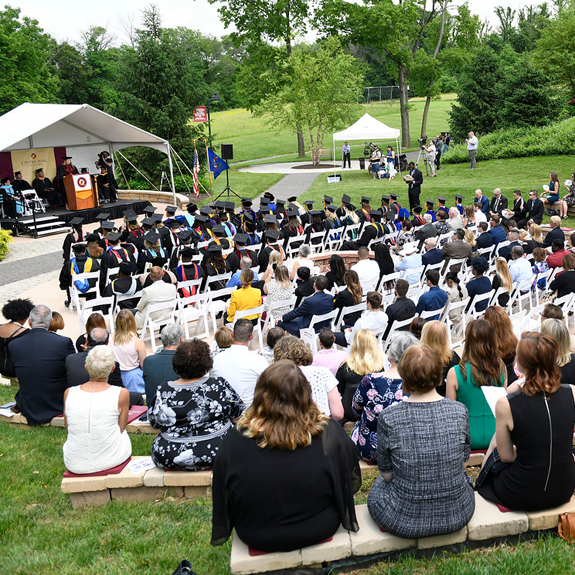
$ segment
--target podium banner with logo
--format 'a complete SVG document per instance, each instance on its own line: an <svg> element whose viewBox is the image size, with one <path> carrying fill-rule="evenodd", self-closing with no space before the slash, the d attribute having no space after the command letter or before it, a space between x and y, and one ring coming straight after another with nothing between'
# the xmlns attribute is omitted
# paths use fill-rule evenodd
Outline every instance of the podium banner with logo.
<svg viewBox="0 0 575 575"><path fill-rule="evenodd" d="M27 181L31 184L35 176L35 170L41 168L43 169L46 177L53 179L56 170L56 166L54 152L54 148L45 148L41 149L36 149L11 151L11 156L13 171L18 171L22 172L23 179Z"/></svg>

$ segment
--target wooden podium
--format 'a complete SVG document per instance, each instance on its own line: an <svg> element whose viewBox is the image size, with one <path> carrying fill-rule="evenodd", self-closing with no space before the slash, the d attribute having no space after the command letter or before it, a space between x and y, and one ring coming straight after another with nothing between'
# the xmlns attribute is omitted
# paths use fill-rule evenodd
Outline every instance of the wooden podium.
<svg viewBox="0 0 575 575"><path fill-rule="evenodd" d="M94 188L90 174L69 174L63 178L69 209L73 211L93 208L98 205L98 199L97 190Z"/></svg>

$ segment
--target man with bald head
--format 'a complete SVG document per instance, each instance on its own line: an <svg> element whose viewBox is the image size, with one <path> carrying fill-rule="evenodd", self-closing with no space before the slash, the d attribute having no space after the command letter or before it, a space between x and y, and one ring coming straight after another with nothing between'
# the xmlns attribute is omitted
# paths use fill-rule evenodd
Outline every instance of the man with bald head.
<svg viewBox="0 0 575 575"><path fill-rule="evenodd" d="M475 202L481 204L481 210L487 218L490 216L490 203L487 197L483 195L482 189L478 189L475 191L475 195L476 199Z"/></svg>
<svg viewBox="0 0 575 575"><path fill-rule="evenodd" d="M142 295L137 307L137 312L135 316L136 323L138 330L143 327L146 315L147 308L149 305L167 302L172 302L176 300L176 288L174 284L170 284L163 281L163 272L162 268L158 266L153 266L148 277L153 281L152 285L143 289ZM153 312L151 316L154 321L159 321L170 317L170 309Z"/></svg>

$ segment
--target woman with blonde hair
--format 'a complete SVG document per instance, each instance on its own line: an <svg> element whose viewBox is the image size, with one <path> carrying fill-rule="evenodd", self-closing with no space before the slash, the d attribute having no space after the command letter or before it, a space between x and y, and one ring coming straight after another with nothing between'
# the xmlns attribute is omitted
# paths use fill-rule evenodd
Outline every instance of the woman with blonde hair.
<svg viewBox="0 0 575 575"><path fill-rule="evenodd" d="M128 310L121 310L116 317L115 322L115 331L110 340L109 346L112 350L116 359L120 366L122 381L125 388L132 392L145 393L145 390L142 367L147 354L144 342L138 338L135 318L132 312Z"/></svg>
<svg viewBox="0 0 575 575"><path fill-rule="evenodd" d="M471 229L466 229L464 233L464 242L472 246L473 247L475 247L476 243L475 235Z"/></svg>
<svg viewBox="0 0 575 575"><path fill-rule="evenodd" d="M252 287L252 283L254 279L254 272L249 268L241 270L240 277L240 287L232 293L226 319L228 323L233 323L236 312L255 308L261 306L262 302L261 293L259 289ZM256 314L245 317L252 322L255 326L260 316Z"/></svg>
<svg viewBox="0 0 575 575"><path fill-rule="evenodd" d="M363 378L358 386L353 398L352 408L358 419L352 432L351 438L358 448L361 458L371 463L377 463L377 424L380 413L385 409L403 400L402 381L397 369L397 365L405 351L412 345L419 343L416 337L408 332L398 332L393 335L388 352L388 359L391 367L383 372L370 373Z"/></svg>
<svg viewBox="0 0 575 575"><path fill-rule="evenodd" d="M267 295L264 304L267 313L272 304L280 301L289 300L294 297L295 288L290 280L290 275L288 269L285 265L281 265L276 268L274 277L268 276L265 281L262 291ZM290 306L273 309L274 318L280 318L290 311Z"/></svg>
<svg viewBox="0 0 575 575"><path fill-rule="evenodd" d="M469 425L471 441L471 449L487 449L495 431L495 419L480 387L486 386L507 387L507 372L499 353L494 331L490 323L483 319L470 321L466 329L464 350L459 365L454 367L448 372L446 398L459 401L465 405L469 412Z"/></svg>
<svg viewBox="0 0 575 575"><path fill-rule="evenodd" d="M244 543L259 551L270 552L298 550L329 538L342 526L345 530L358 531L353 495L362 486L359 462L355 447L341 426L322 413L313 399L309 384L301 369L294 362L285 359L277 361L262 372L256 384L253 402L223 441L214 464L213 489L212 545L222 545L234 530ZM276 505L278 493L289 505Z"/></svg>
<svg viewBox="0 0 575 575"><path fill-rule="evenodd" d="M447 326L442 322L435 320L426 323L423 328L421 338L421 343L427 345L439 355L443 366L442 379L440 384L436 389L441 396L445 397L446 391L446 380L449 370L460 363L460 358L458 354L451 349L447 328Z"/></svg>
<svg viewBox="0 0 575 575"><path fill-rule="evenodd" d="M529 234L531 237L531 239L527 241L528 246L527 253L532 253L536 247L543 247L544 240L542 234L542 229L540 225L533 223L529 225Z"/></svg>
<svg viewBox="0 0 575 575"><path fill-rule="evenodd" d="M498 297L498 303L501 307L505 307L509 300L513 287L513 282L506 259L503 257L497 257L495 260L495 266L496 272L492 281L492 288L496 291L501 287L505 289L507 293L501 293Z"/></svg>
<svg viewBox="0 0 575 575"><path fill-rule="evenodd" d="M353 421L357 421L357 417L352 408L352 401L358 386L362 379L367 375L383 371L384 367L384 355L381 349L377 344L376 338L370 330L364 329L359 329L356 332L351 343L350 353L346 361L341 364L336 373L336 377L338 381L338 390L341 395L344 408L344 412L346 420Z"/></svg>
<svg viewBox="0 0 575 575"><path fill-rule="evenodd" d="M264 281L264 283L269 279L273 278L275 274L275 271L279 266L284 265L284 258L281 252L274 250L269 254L268 266L264 273L261 275L260 280Z"/></svg>
<svg viewBox="0 0 575 575"><path fill-rule="evenodd" d="M558 351L556 364L561 370L561 382L566 383L575 382L575 354L571 353L572 349L571 336L569 330L563 321L556 319L545 319L541 325L541 333L546 334L553 338L557 343Z"/></svg>

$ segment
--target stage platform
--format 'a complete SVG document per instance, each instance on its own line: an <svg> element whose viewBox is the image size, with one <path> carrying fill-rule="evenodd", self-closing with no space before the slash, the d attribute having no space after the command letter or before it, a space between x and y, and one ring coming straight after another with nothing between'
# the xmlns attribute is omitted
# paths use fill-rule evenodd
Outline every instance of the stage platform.
<svg viewBox="0 0 575 575"><path fill-rule="evenodd" d="M152 205L150 201L146 200L133 201L129 200L119 200L114 203L103 204L99 207L76 211L68 211L64 209L60 209L56 210L52 209L47 210L47 215L52 215L56 216L67 223L75 217L83 217L86 223L91 223L96 221L96 216L102 213L110 213L110 220L114 220L123 217L123 212L132 209L138 215L143 214L145 208Z"/></svg>

